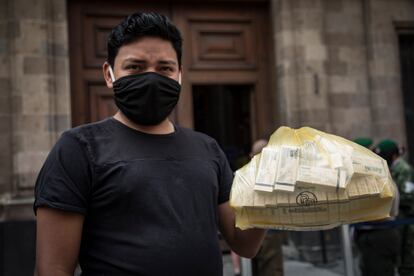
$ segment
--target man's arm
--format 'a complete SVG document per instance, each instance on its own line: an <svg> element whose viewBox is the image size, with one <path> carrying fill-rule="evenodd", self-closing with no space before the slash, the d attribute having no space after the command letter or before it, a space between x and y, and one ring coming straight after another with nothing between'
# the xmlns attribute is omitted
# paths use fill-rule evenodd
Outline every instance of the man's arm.
<svg viewBox="0 0 414 276"><path fill-rule="evenodd" d="M84 216L80 214L56 210L54 209L41 207L37 209L36 258L36 262L35 275L40 276L64 276L73 275L77 262L81 239Z"/></svg>
<svg viewBox="0 0 414 276"><path fill-rule="evenodd" d="M260 229L254 229L242 230L235 227L235 215L234 210L230 206L228 201L219 205L218 208L219 225L220 231L229 245L231 249L239 255L248 258L253 258L257 253L260 248L262 242L266 233L266 230Z"/></svg>

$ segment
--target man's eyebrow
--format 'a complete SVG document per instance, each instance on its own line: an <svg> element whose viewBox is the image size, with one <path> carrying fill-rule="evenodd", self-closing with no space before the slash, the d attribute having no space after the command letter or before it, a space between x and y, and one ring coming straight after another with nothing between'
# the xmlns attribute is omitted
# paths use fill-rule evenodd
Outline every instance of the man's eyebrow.
<svg viewBox="0 0 414 276"><path fill-rule="evenodd" d="M177 65L177 62L172 60L161 60L157 63L164 65Z"/></svg>
<svg viewBox="0 0 414 276"><path fill-rule="evenodd" d="M124 60L123 63L129 62L140 63L146 63L146 61L141 59L133 58L128 58Z"/></svg>

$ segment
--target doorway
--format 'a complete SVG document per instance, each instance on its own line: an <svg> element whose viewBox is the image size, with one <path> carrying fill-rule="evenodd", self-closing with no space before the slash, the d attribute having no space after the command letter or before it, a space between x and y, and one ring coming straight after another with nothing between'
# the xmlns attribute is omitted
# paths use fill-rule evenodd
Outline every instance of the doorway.
<svg viewBox="0 0 414 276"><path fill-rule="evenodd" d="M194 129L204 133L214 138L223 150L227 157L233 172L248 162L248 156L250 151L251 141L251 94L253 87L249 85L194 85L192 90L193 96Z"/></svg>
<svg viewBox="0 0 414 276"><path fill-rule="evenodd" d="M413 128L414 124L414 81L413 77L414 71L414 28L409 29L404 32L400 33L399 37L400 57L400 61L401 67L403 100L407 139L407 147L409 155L409 160L410 164L414 164L414 132Z"/></svg>

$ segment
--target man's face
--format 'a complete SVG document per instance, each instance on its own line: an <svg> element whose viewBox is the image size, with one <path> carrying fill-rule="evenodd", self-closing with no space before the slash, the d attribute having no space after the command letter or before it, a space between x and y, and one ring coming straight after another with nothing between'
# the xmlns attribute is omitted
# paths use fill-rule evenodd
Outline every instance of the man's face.
<svg viewBox="0 0 414 276"><path fill-rule="evenodd" d="M155 37L143 37L131 43L121 46L115 59L113 71L114 71L115 79L118 79L124 76L138 74L146 72L154 72L171 78L178 81L181 71L179 67L176 53L170 41ZM112 81L109 72L109 64L105 63L103 67L104 75L106 82L108 88L112 88Z"/></svg>

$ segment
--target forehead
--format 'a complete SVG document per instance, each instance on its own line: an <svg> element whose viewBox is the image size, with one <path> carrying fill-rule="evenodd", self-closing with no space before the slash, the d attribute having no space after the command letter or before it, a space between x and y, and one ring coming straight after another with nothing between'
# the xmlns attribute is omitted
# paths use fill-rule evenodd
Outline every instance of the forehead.
<svg viewBox="0 0 414 276"><path fill-rule="evenodd" d="M139 39L128 44L124 45L120 47L116 59L120 62L129 58L134 58L141 59L149 61L170 60L177 61L177 56L171 42L157 37L144 37Z"/></svg>

